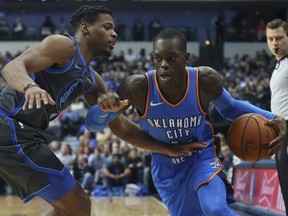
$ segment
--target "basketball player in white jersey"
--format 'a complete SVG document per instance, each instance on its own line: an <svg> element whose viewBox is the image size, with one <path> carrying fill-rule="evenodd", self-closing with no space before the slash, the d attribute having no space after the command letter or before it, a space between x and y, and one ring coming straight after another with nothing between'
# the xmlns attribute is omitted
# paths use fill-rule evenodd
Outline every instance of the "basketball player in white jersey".
<svg viewBox="0 0 288 216"><path fill-rule="evenodd" d="M284 117L286 121L286 126L288 123L288 23L280 19L275 19L268 23L266 29L267 43L269 48L271 52L275 57L277 61L275 68L272 75L270 83L271 93L271 108L272 112L280 116ZM276 154L276 164L278 172L278 175L283 197L285 205L286 211L288 210L288 188L287 184L288 180L288 152L287 145L288 141L286 136L286 141L282 144L280 148Z"/></svg>

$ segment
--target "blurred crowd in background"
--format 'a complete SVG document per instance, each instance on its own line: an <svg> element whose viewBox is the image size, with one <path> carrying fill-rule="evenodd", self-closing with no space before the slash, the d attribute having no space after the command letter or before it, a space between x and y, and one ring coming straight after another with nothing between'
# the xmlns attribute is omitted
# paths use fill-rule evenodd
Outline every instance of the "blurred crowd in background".
<svg viewBox="0 0 288 216"><path fill-rule="evenodd" d="M54 152L59 158L70 170L86 191L90 193L96 190L100 195L99 186L107 189L111 188L118 187L124 189L123 185L130 184L143 186L147 189L147 193L156 193L155 189L152 183L150 171L150 164L151 158L149 152L135 148L128 143L122 141L110 132L108 127L101 132L97 133L91 133L86 130L84 123L88 107L82 97L78 97L78 101L75 102L56 119L50 123L49 132L55 136L55 139L50 145ZM247 101L265 109L270 110L270 93L269 84L271 72L276 61L264 51L258 51L254 57L246 55L240 56L237 55L233 58L225 60L224 66L220 72L223 77L225 87L235 99L239 99ZM147 52L143 49L138 53L135 54L132 47L124 50L118 55L112 55L109 59L105 59L94 61L91 65L102 77L110 91L115 91L123 79L128 76L134 74L143 74L148 70L153 69L152 54ZM210 110L212 123L214 127L215 133L219 135L222 141L222 150L224 158L224 167L228 173L228 177L232 178L232 169L234 164L240 162L232 154L226 142L226 135L230 122L223 119L215 109L211 105ZM0 53L0 68L15 57L8 52L4 53ZM138 118L134 109L131 107L125 113L127 117L136 123L138 122ZM199 57L192 55L187 66L198 66ZM10 193L3 181L0 190L3 193ZM1 90L5 85L5 81L1 79Z"/></svg>

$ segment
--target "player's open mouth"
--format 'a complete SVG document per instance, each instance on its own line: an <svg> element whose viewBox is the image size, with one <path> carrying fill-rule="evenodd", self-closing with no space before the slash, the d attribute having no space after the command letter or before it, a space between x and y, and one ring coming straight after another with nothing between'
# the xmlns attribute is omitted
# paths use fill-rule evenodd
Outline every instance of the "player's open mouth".
<svg viewBox="0 0 288 216"><path fill-rule="evenodd" d="M166 82L167 82L173 77L171 75L165 74L160 76L161 81Z"/></svg>

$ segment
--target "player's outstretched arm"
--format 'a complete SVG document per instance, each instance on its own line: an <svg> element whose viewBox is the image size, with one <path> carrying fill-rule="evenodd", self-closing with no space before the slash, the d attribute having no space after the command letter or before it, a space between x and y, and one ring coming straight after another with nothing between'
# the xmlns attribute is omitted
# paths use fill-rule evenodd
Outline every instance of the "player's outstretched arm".
<svg viewBox="0 0 288 216"><path fill-rule="evenodd" d="M201 148L205 147L205 144L201 143L194 143L177 145L173 144L164 144L154 139L145 133L140 127L120 113L124 112L132 104L139 112L143 112L143 107L145 107L146 95L145 77L133 76L127 79L121 85L117 91L119 95L115 93L110 93L100 90L98 92L102 91L97 100L98 104L91 107L88 112L86 118L86 126L88 130L97 131L101 131L108 124L112 132L121 139L137 147L151 151L166 154L172 156L180 156L189 155ZM100 84L101 80L97 83ZM123 100L124 98L129 100ZM91 98L89 102L92 102Z"/></svg>
<svg viewBox="0 0 288 216"><path fill-rule="evenodd" d="M134 123L126 118L124 115L120 115L119 117L109 123L109 126L112 132L121 139L139 148L145 149L151 151L169 155L170 156L190 156L194 152L198 151L198 149L206 147L205 143L201 143L177 144L165 144L158 141L154 139L148 135L139 127Z"/></svg>
<svg viewBox="0 0 288 216"><path fill-rule="evenodd" d="M177 145L175 144L165 144L158 141L149 136L139 127L134 123L128 119L123 115L119 113L113 112L106 112L100 109L99 105L93 105L89 110L86 116L86 128L90 131L100 131L104 129L108 124L112 132L121 139L139 148L145 149L151 151L169 155L172 156L189 156L200 148L204 148L206 145L203 143L194 143ZM120 101L121 106L116 106L116 108L111 107L110 111L113 111L114 109L118 109L127 105L127 101ZM107 94L105 96L106 100L112 101L116 99L112 96L116 94Z"/></svg>

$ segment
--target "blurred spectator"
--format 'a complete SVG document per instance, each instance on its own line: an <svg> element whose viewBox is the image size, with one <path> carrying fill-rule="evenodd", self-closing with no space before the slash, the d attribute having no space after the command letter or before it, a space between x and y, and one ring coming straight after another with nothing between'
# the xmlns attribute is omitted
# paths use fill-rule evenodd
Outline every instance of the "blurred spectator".
<svg viewBox="0 0 288 216"><path fill-rule="evenodd" d="M0 13L0 40L8 40L10 37L10 31L8 22L6 16L2 13Z"/></svg>
<svg viewBox="0 0 288 216"><path fill-rule="evenodd" d="M134 52L132 48L128 48L127 53L125 53L124 58L127 65L127 70L130 71L130 74L132 74L131 70L132 71L136 65L137 57L137 56Z"/></svg>
<svg viewBox="0 0 288 216"><path fill-rule="evenodd" d="M116 25L115 30L117 34L118 35L117 40L121 41L125 41L126 39L126 26L122 19L118 19Z"/></svg>
<svg viewBox="0 0 288 216"><path fill-rule="evenodd" d="M138 149L134 147L130 150L130 151L129 155L127 159L127 165L131 172L130 176L129 177L128 183L143 183L143 164L142 159L138 154Z"/></svg>
<svg viewBox="0 0 288 216"><path fill-rule="evenodd" d="M44 38L50 35L54 34L55 30L55 25L52 21L50 17L51 16L46 16L45 20L42 24L41 27L41 31L40 31L42 39L43 38Z"/></svg>
<svg viewBox="0 0 288 216"><path fill-rule="evenodd" d="M101 149L99 148L95 148L94 150L94 154L91 154L88 158L88 164L94 171L94 181L93 185L95 186L100 183L103 183L103 169L105 164L105 160L101 154Z"/></svg>
<svg viewBox="0 0 288 216"><path fill-rule="evenodd" d="M82 140L81 138L81 143L78 149L77 148L77 153L78 155L82 155L84 158L88 160L89 156L92 154L93 154L94 149L91 147L89 138L85 137L84 136Z"/></svg>
<svg viewBox="0 0 288 216"><path fill-rule="evenodd" d="M144 41L145 39L145 26L142 21L141 18L138 17L134 23L132 27L132 33L131 31L132 36L132 40L137 41Z"/></svg>
<svg viewBox="0 0 288 216"><path fill-rule="evenodd" d="M104 176L105 181L110 195L113 195L113 188L116 187L121 187L122 192L124 192L125 186L127 184L127 180L130 174L131 173L129 168L127 168L125 164L121 163L121 155L119 154L114 154L113 156L112 163L110 164L103 170Z"/></svg>
<svg viewBox="0 0 288 216"><path fill-rule="evenodd" d="M123 155L121 150L119 141L113 141L112 145L111 146L111 152L109 156L108 156L106 160L107 164L107 166L113 162L113 155L120 155L120 159L121 163L126 164L126 159L125 155Z"/></svg>
<svg viewBox="0 0 288 216"><path fill-rule="evenodd" d="M223 159L224 159L222 163L223 163L224 168L227 175L227 177L230 182L232 181L233 169L234 165L233 162L233 158L234 156L232 152L226 142L225 144L221 144L221 149L223 157Z"/></svg>
<svg viewBox="0 0 288 216"><path fill-rule="evenodd" d="M259 20L261 21L257 24L256 28L257 36L258 41L265 41L266 39L266 22L265 24L264 20Z"/></svg>
<svg viewBox="0 0 288 216"><path fill-rule="evenodd" d="M97 138L96 140L97 133L88 131L89 130L85 129L82 135L81 134L76 144L77 148L78 147L82 144L86 144L84 143L86 142L90 143L88 144L91 148L95 149L97 146Z"/></svg>
<svg viewBox="0 0 288 216"><path fill-rule="evenodd" d="M224 42L225 28L225 24L223 15L222 13L218 15L214 21L215 31L215 43L216 47L218 45L222 45Z"/></svg>
<svg viewBox="0 0 288 216"><path fill-rule="evenodd" d="M153 40L153 39L163 28L162 24L161 23L157 17L154 17L149 24L148 29L148 36L149 40Z"/></svg>
<svg viewBox="0 0 288 216"><path fill-rule="evenodd" d="M78 153L75 161L74 159L74 163L71 166L71 172L76 180L79 182L85 191L90 192L93 188L93 179L92 174L93 176L94 171L88 166L87 161L83 155L79 154Z"/></svg>
<svg viewBox="0 0 288 216"><path fill-rule="evenodd" d="M132 48L128 48L127 53L124 54L124 58L127 64L130 65L134 64L137 59L137 56L134 52Z"/></svg>
<svg viewBox="0 0 288 216"><path fill-rule="evenodd" d="M68 168L72 165L75 159L75 155L74 155L70 144L65 144L61 146L60 154L58 154L58 157L63 164Z"/></svg>
<svg viewBox="0 0 288 216"><path fill-rule="evenodd" d="M68 107L68 108L59 115L59 117L61 124L62 137L64 137L70 135L74 135L74 136L78 134L80 127L82 123L81 120L82 120L77 112L71 110L71 106Z"/></svg>
<svg viewBox="0 0 288 216"><path fill-rule="evenodd" d="M151 171L151 162L152 160L150 152L146 151L144 151L143 158L144 163L143 178L143 183L148 189L151 194L152 194L156 193L156 189L153 183L153 181Z"/></svg>
<svg viewBox="0 0 288 216"><path fill-rule="evenodd" d="M60 21L56 28L55 33L56 34L66 35L69 34L69 26L66 22L64 17L62 15L60 18Z"/></svg>
<svg viewBox="0 0 288 216"><path fill-rule="evenodd" d="M59 157L61 153L60 148L61 150L61 144L59 140L55 140L51 141L51 142L49 146L50 148L57 157L59 158Z"/></svg>
<svg viewBox="0 0 288 216"><path fill-rule="evenodd" d="M16 17L15 21L12 26L12 39L15 40L22 40L26 39L25 36L25 32L26 28L22 21L20 17Z"/></svg>

